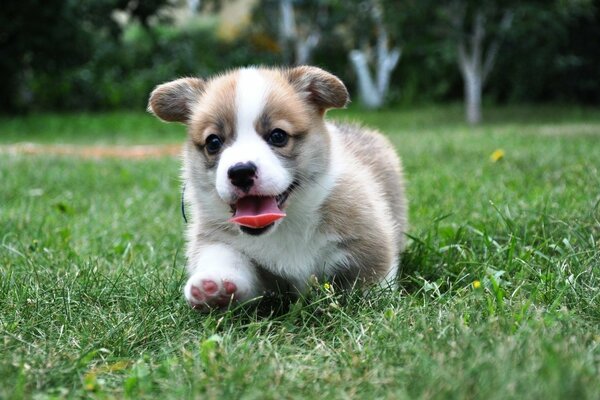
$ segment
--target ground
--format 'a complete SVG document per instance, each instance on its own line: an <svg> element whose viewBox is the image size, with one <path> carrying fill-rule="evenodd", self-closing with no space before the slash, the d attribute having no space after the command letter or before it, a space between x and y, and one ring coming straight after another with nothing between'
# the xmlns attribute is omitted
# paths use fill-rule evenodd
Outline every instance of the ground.
<svg viewBox="0 0 600 400"><path fill-rule="evenodd" d="M162 124L146 114L48 115L0 119L0 355L0 398L110 397L161 398L598 398L600 386L600 111L562 107L489 109L486 124L472 129L461 123L462 111L455 106L365 113L354 110L331 113L332 118L350 119L381 128L397 146L407 172L411 222L410 244L402 260L399 292L375 291L367 295L334 293L324 281L317 284L309 297L269 316L265 309L245 308L202 316L189 308L183 298L183 222L179 209L179 164L173 153L185 135L183 126ZM156 145L168 152L138 157L112 149L116 146ZM15 148L16 143L35 143L35 154ZM67 152L52 150L62 142L72 145Z"/></svg>

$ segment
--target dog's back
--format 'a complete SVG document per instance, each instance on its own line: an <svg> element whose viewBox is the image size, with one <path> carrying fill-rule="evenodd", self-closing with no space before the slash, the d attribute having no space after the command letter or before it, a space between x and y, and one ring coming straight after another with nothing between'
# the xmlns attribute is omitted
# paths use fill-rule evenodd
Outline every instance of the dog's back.
<svg viewBox="0 0 600 400"><path fill-rule="evenodd" d="M403 233L407 230L408 225L407 212L407 204L405 193L403 171L400 161L393 146L386 137L379 133L356 124L336 123L336 127L342 134L345 146L368 168L372 171L374 177L383 189L385 199L391 210L391 218L395 219L396 239L400 250L404 249L405 238Z"/></svg>
<svg viewBox="0 0 600 400"><path fill-rule="evenodd" d="M364 283L380 283L384 281L392 281L395 277L399 260L399 254L403 246L407 223L407 210L402 171L399 159L389 141L380 133L351 124L327 124L335 147L339 147L332 152L337 154L333 163L341 164L335 186L322 206L323 224L322 229L328 229L339 237L338 250L346 256L337 270L338 281L351 284L358 279Z"/></svg>

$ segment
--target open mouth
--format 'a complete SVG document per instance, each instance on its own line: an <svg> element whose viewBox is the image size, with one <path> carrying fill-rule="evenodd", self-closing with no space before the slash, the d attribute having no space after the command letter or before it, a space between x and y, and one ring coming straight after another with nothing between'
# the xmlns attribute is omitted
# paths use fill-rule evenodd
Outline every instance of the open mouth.
<svg viewBox="0 0 600 400"><path fill-rule="evenodd" d="M285 217L284 205L293 189L296 186L294 182L286 191L276 196L246 196L239 199L236 203L231 205L233 216L228 221L238 224L244 232L253 235L258 235L268 230L276 221Z"/></svg>

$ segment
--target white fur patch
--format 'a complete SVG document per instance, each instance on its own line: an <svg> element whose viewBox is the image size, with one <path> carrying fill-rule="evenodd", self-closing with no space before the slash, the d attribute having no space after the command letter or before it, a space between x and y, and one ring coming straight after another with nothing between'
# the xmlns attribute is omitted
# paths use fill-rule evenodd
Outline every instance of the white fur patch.
<svg viewBox="0 0 600 400"><path fill-rule="evenodd" d="M236 135L235 142L224 150L221 156L217 170L216 185L218 194L226 203L233 203L240 194L238 189L231 184L227 175L229 168L238 163L253 162L257 167L257 177L253 186L248 194L261 195L277 195L285 191L291 184L292 180L291 176L281 163L270 147L255 129L256 122L264 109L269 88L269 84L257 69L240 69L236 91Z"/></svg>
<svg viewBox="0 0 600 400"><path fill-rule="evenodd" d="M399 256L394 257L389 269L385 277L381 280L380 285L383 288L387 288L387 287L396 289L398 286L397 281L397 277L399 265Z"/></svg>
<svg viewBox="0 0 600 400"><path fill-rule="evenodd" d="M264 108L269 87L268 83L258 70L251 68L240 70L238 78L236 91L237 129L238 138L245 137L254 133L254 123Z"/></svg>
<svg viewBox="0 0 600 400"><path fill-rule="evenodd" d="M260 295L263 289L259 282L256 272L252 264L247 257L224 244L210 244L212 245L202 246L198 255L194 259L193 264L188 264L188 269L190 276L184 288L184 294L189 303L194 303L195 301L191 293L193 286L202 287L202 281L209 280L216 282L220 289L224 281L233 282L237 287L236 298L242 302Z"/></svg>

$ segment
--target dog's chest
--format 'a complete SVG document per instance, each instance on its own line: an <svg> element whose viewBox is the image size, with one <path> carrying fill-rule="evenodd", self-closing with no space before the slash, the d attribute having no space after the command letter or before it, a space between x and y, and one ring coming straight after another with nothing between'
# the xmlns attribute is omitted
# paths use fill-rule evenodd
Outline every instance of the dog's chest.
<svg viewBox="0 0 600 400"><path fill-rule="evenodd" d="M263 267L276 274L303 286L311 275L315 275L320 278L329 276L335 268L345 261L345 255L337 246L339 239L335 235L307 228L300 225L287 224L280 227L273 234L259 240L254 240L246 238L236 242L233 246Z"/></svg>

